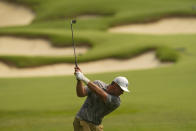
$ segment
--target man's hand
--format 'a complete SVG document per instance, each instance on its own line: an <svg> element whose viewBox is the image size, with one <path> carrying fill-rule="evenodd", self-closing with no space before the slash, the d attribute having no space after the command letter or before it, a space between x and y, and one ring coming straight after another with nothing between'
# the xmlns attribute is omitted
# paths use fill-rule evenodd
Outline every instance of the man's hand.
<svg viewBox="0 0 196 131"><path fill-rule="evenodd" d="M75 75L77 80L81 80L76 77L79 75L78 72L82 73L81 69L78 67L73 68L75 69L74 75ZM78 74L78 75L77 76L77 74Z"/></svg>
<svg viewBox="0 0 196 131"><path fill-rule="evenodd" d="M80 68L78 67L73 68L75 69L75 70L74 74L79 71L82 72Z"/></svg>
<svg viewBox="0 0 196 131"><path fill-rule="evenodd" d="M99 85L97 85L92 82L90 82L90 80L86 77L84 75L81 71L79 67L75 67L75 73L74 73L76 77L77 81L78 79L77 86L77 94L79 97L83 97L88 95L86 91L82 85L82 81L81 83L82 80L87 86L88 84L88 88L94 92L102 98L105 103L107 99L107 93L102 89L97 86Z"/></svg>
<svg viewBox="0 0 196 131"><path fill-rule="evenodd" d="M87 93L83 85L83 83L80 79L79 81L79 78L76 77L76 78L78 81L77 82L76 89L77 95L78 97L82 97L87 96ZM75 70L74 75L77 76L79 76L75 74L77 73L78 74L77 72L80 72L81 74L81 71L79 67L75 67Z"/></svg>
<svg viewBox="0 0 196 131"><path fill-rule="evenodd" d="M79 71L78 70L75 74L75 75L77 79L78 80L79 80L83 81L85 77L83 73Z"/></svg>
<svg viewBox="0 0 196 131"><path fill-rule="evenodd" d="M79 67L75 67L75 73L74 73L76 77L77 80L81 80L82 81L86 84L87 84L91 81L86 77L85 77L83 73L81 71Z"/></svg>

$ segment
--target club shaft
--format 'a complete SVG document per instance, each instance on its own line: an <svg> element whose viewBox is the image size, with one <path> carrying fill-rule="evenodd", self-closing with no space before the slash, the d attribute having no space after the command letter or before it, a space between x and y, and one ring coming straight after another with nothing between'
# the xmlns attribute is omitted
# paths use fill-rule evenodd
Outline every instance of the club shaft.
<svg viewBox="0 0 196 131"><path fill-rule="evenodd" d="M76 52L75 48L74 37L72 24L71 22L71 26L72 36L72 43L74 51L75 61L75 66L78 67L77 62Z"/></svg>

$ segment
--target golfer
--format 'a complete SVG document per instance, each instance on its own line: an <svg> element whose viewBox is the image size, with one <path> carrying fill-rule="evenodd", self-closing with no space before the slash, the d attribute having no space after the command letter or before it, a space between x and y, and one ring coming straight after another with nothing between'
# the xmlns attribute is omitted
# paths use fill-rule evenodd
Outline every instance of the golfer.
<svg viewBox="0 0 196 131"><path fill-rule="evenodd" d="M111 84L107 85L107 84L99 80L92 82L86 77L84 75L81 71L79 67L75 67L75 75L77 80L76 91L78 97L83 97L87 96L87 97L83 105L77 114L73 123L74 129L74 131L103 131L103 127L101 124L103 117L113 111L120 106L120 97L119 97L124 91L129 92L128 87L128 80L124 77L117 77L113 80ZM85 87L83 84L84 82L86 85Z"/></svg>

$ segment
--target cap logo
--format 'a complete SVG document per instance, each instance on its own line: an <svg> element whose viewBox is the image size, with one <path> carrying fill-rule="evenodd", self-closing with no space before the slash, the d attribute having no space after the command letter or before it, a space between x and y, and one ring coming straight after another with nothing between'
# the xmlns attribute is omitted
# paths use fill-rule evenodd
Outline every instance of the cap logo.
<svg viewBox="0 0 196 131"><path fill-rule="evenodd" d="M126 85L127 88L128 86L128 84L124 84Z"/></svg>

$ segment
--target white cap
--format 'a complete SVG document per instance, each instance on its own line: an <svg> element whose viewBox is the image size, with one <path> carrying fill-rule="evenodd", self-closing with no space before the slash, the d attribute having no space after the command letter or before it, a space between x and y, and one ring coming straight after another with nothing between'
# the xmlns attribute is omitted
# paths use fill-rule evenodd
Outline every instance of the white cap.
<svg viewBox="0 0 196 131"><path fill-rule="evenodd" d="M116 77L113 81L120 86L122 90L126 92L130 92L128 89L128 81L126 77L125 77L120 76Z"/></svg>

